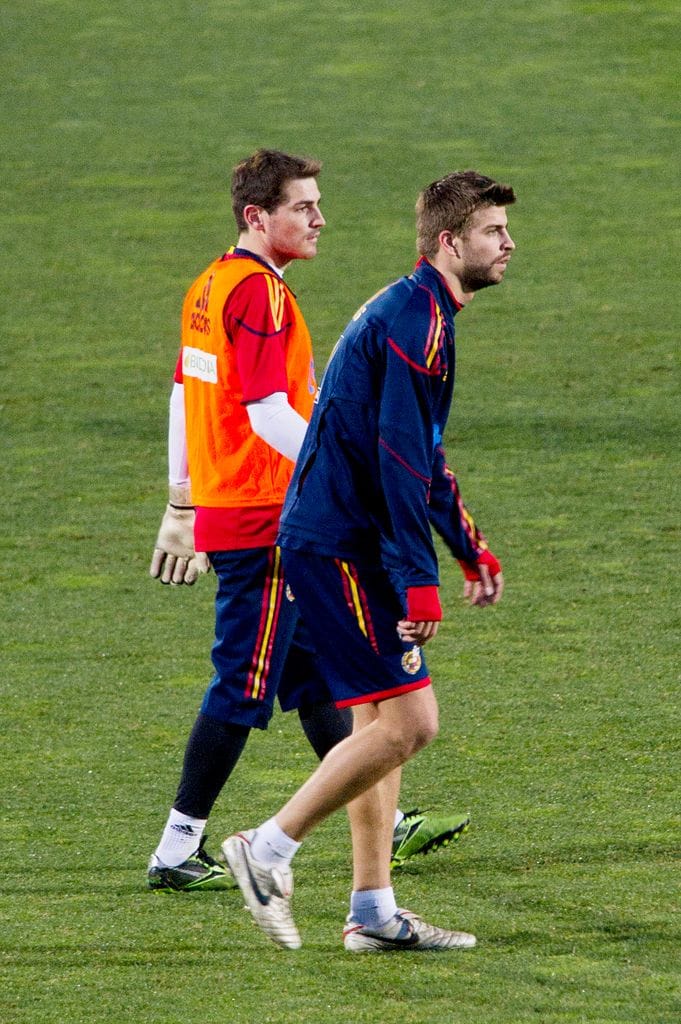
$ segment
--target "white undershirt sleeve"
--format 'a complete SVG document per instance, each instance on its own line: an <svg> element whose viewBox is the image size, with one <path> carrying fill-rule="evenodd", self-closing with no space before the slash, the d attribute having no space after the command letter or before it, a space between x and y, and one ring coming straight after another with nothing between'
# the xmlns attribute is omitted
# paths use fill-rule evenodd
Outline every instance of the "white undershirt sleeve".
<svg viewBox="0 0 681 1024"><path fill-rule="evenodd" d="M276 392L264 398L246 405L252 429L260 438L285 457L295 462L300 451L307 428L306 420L289 405L286 392Z"/></svg>
<svg viewBox="0 0 681 1024"><path fill-rule="evenodd" d="M168 436L168 457L169 485L187 485L189 481L184 398L184 384L174 383L170 398Z"/></svg>

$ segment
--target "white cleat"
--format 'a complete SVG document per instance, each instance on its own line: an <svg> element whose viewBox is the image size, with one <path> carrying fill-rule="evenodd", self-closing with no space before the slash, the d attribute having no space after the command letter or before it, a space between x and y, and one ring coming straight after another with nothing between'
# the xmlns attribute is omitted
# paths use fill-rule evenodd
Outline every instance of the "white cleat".
<svg viewBox="0 0 681 1024"><path fill-rule="evenodd" d="M249 830L230 836L221 846L230 870L240 889L253 918L262 930L277 944L288 949L299 949L302 943L291 914L290 901L293 890L293 876L290 867L272 868L257 861L251 856L250 844L256 830Z"/></svg>
<svg viewBox="0 0 681 1024"><path fill-rule="evenodd" d="M448 931L426 923L417 915L407 910L398 909L397 913L382 927L375 929L370 929L348 916L343 933L344 949L353 952L389 951L405 950L409 951L462 949L473 948L476 944L476 938L472 934L456 931Z"/></svg>

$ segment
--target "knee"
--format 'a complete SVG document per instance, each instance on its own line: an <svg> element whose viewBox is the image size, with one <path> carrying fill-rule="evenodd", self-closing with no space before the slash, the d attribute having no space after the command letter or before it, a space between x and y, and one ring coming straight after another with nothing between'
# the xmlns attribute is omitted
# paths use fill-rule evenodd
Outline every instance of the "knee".
<svg viewBox="0 0 681 1024"><path fill-rule="evenodd" d="M422 749L432 742L437 737L439 730L439 724L437 715L433 715L424 721L419 723L414 732L414 753Z"/></svg>
<svg viewBox="0 0 681 1024"><path fill-rule="evenodd" d="M437 715L435 714L411 722L409 728L401 731L393 736L393 742L396 755L399 759L399 763L404 763L435 739L439 729Z"/></svg>

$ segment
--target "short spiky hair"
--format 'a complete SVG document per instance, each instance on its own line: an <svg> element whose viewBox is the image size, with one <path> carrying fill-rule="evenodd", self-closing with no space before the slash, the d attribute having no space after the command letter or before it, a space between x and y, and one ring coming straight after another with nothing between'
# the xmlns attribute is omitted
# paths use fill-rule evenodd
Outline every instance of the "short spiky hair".
<svg viewBox="0 0 681 1024"><path fill-rule="evenodd" d="M233 170L231 185L232 207L238 230L243 231L247 226L243 215L244 207L253 204L271 212L283 201L286 184L295 179L317 177L323 167L321 162L311 158L295 156L278 151L261 148L249 157L239 162Z"/></svg>
<svg viewBox="0 0 681 1024"><path fill-rule="evenodd" d="M464 233L470 217L479 208L492 205L505 206L517 201L513 189L473 170L452 173L432 183L421 192L416 203L417 247L418 253L431 259L438 251L440 233L446 230L458 236Z"/></svg>

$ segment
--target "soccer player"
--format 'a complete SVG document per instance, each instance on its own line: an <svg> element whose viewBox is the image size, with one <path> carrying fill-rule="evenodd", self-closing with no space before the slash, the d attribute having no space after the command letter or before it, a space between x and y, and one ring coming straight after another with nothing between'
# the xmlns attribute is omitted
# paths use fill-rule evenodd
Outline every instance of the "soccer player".
<svg viewBox="0 0 681 1024"><path fill-rule="evenodd" d="M266 729L277 692L282 709L297 709L306 735L319 758L351 732L351 712L336 707L318 673L316 659L282 575L280 552L275 541L286 488L311 414L316 388L310 336L294 296L281 277L291 260L314 258L323 221L317 178L320 162L262 149L235 167L232 180L232 204L239 234L236 246L210 264L189 288L182 310L182 343L170 405L169 440L170 495L149 572L169 584L191 584L212 565L217 577L215 640L212 655L215 671L187 743L178 791L159 844L148 865L148 884L157 891L186 891L233 887L231 874L204 850L204 831L211 809L240 757L252 727ZM413 811L403 817L398 811L392 860L400 864L415 853L444 846L467 827L466 814L432 819Z"/></svg>
<svg viewBox="0 0 681 1024"><path fill-rule="evenodd" d="M442 443L454 386L454 317L480 289L501 283L515 246L508 232L506 206L516 201L513 189L475 171L455 172L425 187L417 202L418 262L414 271L381 291L355 314L332 354L286 499L279 537L286 575L312 636L326 680L339 707L354 707L354 733L331 750L310 778L274 816L255 829L240 832L225 840L223 851L254 918L269 937L288 949L302 944L289 907L292 887L291 861L304 837L332 812L347 804L352 826L354 879L343 944L351 951L471 948L476 942L474 935L432 926L410 911L399 909L390 882L389 855L401 766L438 734L438 708L421 648L435 637L442 616L438 593L438 569L430 522L481 581L485 601L496 602L504 582L463 507L452 474L447 470Z"/></svg>

